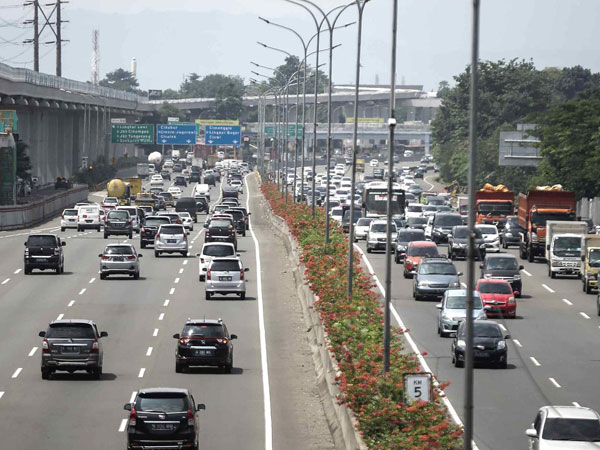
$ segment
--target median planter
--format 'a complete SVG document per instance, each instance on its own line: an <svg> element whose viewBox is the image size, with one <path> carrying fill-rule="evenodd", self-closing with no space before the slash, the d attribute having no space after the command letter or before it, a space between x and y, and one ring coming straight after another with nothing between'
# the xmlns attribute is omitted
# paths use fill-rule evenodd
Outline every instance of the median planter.
<svg viewBox="0 0 600 450"><path fill-rule="evenodd" d="M415 355L403 349L402 331L395 329L392 334L391 351L391 371L383 376L383 317L377 294L373 291L374 281L360 266L360 255L356 254L354 263L353 296L348 300L346 293L348 240L336 223L332 221L330 245L324 245L325 212L319 207L313 220L310 206L284 201L273 184L262 184L261 189L274 214L283 219L298 246L299 257L304 270L304 278L316 299L313 306L323 326L329 351L333 358L339 392L337 402L348 407L356 417L356 427L368 448L380 450L395 449L455 449L461 446L462 429L453 423L437 391L432 402L404 403L402 374L410 372L420 372L421 368Z"/></svg>

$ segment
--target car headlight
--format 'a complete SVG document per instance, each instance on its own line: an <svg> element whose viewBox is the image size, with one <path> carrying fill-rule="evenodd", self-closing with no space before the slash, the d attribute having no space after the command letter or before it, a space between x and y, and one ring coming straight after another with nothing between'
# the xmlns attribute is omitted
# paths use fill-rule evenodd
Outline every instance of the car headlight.
<svg viewBox="0 0 600 450"><path fill-rule="evenodd" d="M538 233L532 232L531 239L532 242L537 242L535 243L539 242L539 240L537 234Z"/></svg>
<svg viewBox="0 0 600 450"><path fill-rule="evenodd" d="M429 286L429 282L427 281L419 281L418 283L418 287L427 287Z"/></svg>
<svg viewBox="0 0 600 450"><path fill-rule="evenodd" d="M400 251L406 251L407 247L408 246L402 245L397 245L397 249Z"/></svg>
<svg viewBox="0 0 600 450"><path fill-rule="evenodd" d="M452 288L460 288L460 283L458 282L453 282L449 284L449 287Z"/></svg>
<svg viewBox="0 0 600 450"><path fill-rule="evenodd" d="M456 347L460 349L464 349L466 346L465 340L459 339L456 344Z"/></svg>
<svg viewBox="0 0 600 450"><path fill-rule="evenodd" d="M485 243L479 245L479 249L485 249L486 247Z"/></svg>
<svg viewBox="0 0 600 450"><path fill-rule="evenodd" d="M484 278L487 279L488 279L492 278L492 274L484 274Z"/></svg>
<svg viewBox="0 0 600 450"><path fill-rule="evenodd" d="M497 348L498 350L502 350L506 348L506 341L504 340L499 340L497 344Z"/></svg>
<svg viewBox="0 0 600 450"><path fill-rule="evenodd" d="M443 312L441 316L441 319L446 321L451 320L452 320L452 317L450 316L445 312Z"/></svg>
<svg viewBox="0 0 600 450"><path fill-rule="evenodd" d="M457 243L453 242L452 245L453 248L465 248L466 246L466 244L464 243Z"/></svg>

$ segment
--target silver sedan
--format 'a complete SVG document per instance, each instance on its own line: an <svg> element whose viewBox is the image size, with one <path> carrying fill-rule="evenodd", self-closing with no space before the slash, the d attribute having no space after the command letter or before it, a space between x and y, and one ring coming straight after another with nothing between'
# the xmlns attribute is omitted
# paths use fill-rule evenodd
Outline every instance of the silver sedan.
<svg viewBox="0 0 600 450"><path fill-rule="evenodd" d="M106 246L103 253L99 254L100 260L100 278L105 280L108 275L113 275L117 274L133 276L134 279L139 279L140 273L140 259L143 255L137 253L134 246L130 244L111 244Z"/></svg>

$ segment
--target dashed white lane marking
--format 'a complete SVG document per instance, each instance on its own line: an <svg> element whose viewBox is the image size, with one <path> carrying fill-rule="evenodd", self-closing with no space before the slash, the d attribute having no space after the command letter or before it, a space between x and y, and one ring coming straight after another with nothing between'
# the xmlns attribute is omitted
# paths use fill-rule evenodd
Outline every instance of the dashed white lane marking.
<svg viewBox="0 0 600 450"><path fill-rule="evenodd" d="M542 365L537 361L538 360L534 357L530 357L530 359L534 365L539 367L540 366Z"/></svg>
<svg viewBox="0 0 600 450"><path fill-rule="evenodd" d="M68 305L66 306L71 307L74 305L75 301L76 300L71 300L68 304Z"/></svg>
<svg viewBox="0 0 600 450"><path fill-rule="evenodd" d="M159 321L162 321L164 318L165 314L163 313L161 313L158 318Z"/></svg>
<svg viewBox="0 0 600 450"><path fill-rule="evenodd" d="M131 396L130 398L130 402L128 403L133 403L135 400L137 393L137 391L133 391Z"/></svg>
<svg viewBox="0 0 600 450"><path fill-rule="evenodd" d="M572 306L573 304L572 302L565 298L564 298L561 300L569 306Z"/></svg>
<svg viewBox="0 0 600 450"><path fill-rule="evenodd" d="M145 368L141 368L138 375L138 378L143 378L146 369Z"/></svg>
<svg viewBox="0 0 600 450"><path fill-rule="evenodd" d="M179 274L182 274L184 271L184 269L182 268L179 269Z"/></svg>
<svg viewBox="0 0 600 450"><path fill-rule="evenodd" d="M522 269L522 272L526 274L526 275L530 277L533 275L527 271L528 270Z"/></svg>
<svg viewBox="0 0 600 450"><path fill-rule="evenodd" d="M10 281L10 278L7 278L0 284L4 285Z"/></svg>
<svg viewBox="0 0 600 450"><path fill-rule="evenodd" d="M554 378L550 377L549 378L550 381L555 387L560 388L561 388L561 386Z"/></svg>
<svg viewBox="0 0 600 450"><path fill-rule="evenodd" d="M165 307L169 305L170 300L168 299L166 299L163 304L164 307L165 305Z"/></svg>
<svg viewBox="0 0 600 450"><path fill-rule="evenodd" d="M179 283L180 279L178 276L176 279L175 277L174 283L177 284Z"/></svg>
<svg viewBox="0 0 600 450"><path fill-rule="evenodd" d="M188 261L186 258L183 262L183 265L187 265Z"/></svg>
<svg viewBox="0 0 600 450"><path fill-rule="evenodd" d="M33 347L31 351L29 352L28 357L32 357L36 352L38 349L38 347Z"/></svg>
<svg viewBox="0 0 600 450"><path fill-rule="evenodd" d="M125 431L128 419L122 419L121 423L119 427L118 432L123 432Z"/></svg>
<svg viewBox="0 0 600 450"><path fill-rule="evenodd" d="M506 327L502 324L499 324L500 328L504 331L507 331Z"/></svg>
<svg viewBox="0 0 600 450"><path fill-rule="evenodd" d="M5 392L4 391L0 391L0 399L4 396Z"/></svg>
<svg viewBox="0 0 600 450"><path fill-rule="evenodd" d="M82 295L86 292L86 288L85 288L81 289L81 290L78 295Z"/></svg>
<svg viewBox="0 0 600 450"><path fill-rule="evenodd" d="M461 281L461 285L465 290L467 287L466 283L462 282Z"/></svg>
<svg viewBox="0 0 600 450"><path fill-rule="evenodd" d="M146 356L151 356L153 349L153 347L149 346L151 347L148 347L146 354Z"/></svg>
<svg viewBox="0 0 600 450"><path fill-rule="evenodd" d="M156 337L158 335L159 329L157 328L155 328L153 333L153 337Z"/></svg>
<svg viewBox="0 0 600 450"><path fill-rule="evenodd" d="M89 282L89 284L93 283L96 279L97 278L91 278Z"/></svg>
<svg viewBox="0 0 600 450"><path fill-rule="evenodd" d="M514 344L518 346L519 347L523 347L523 346L520 342L519 340L515 339L513 339Z"/></svg>
<svg viewBox="0 0 600 450"><path fill-rule="evenodd" d="M11 378L13 378L13 379L17 378L22 371L23 370L22 368L18 368L13 374Z"/></svg>
<svg viewBox="0 0 600 450"><path fill-rule="evenodd" d="M169 294L169 295L173 295L175 291L175 288L171 288Z"/></svg>
<svg viewBox="0 0 600 450"><path fill-rule="evenodd" d="M65 314L60 314L58 315L56 320L59 321L63 319L64 315Z"/></svg>
<svg viewBox="0 0 600 450"><path fill-rule="evenodd" d="M573 405L577 407L581 407L581 405L577 402L572 402Z"/></svg>
<svg viewBox="0 0 600 450"><path fill-rule="evenodd" d="M586 319L590 319L590 316L588 315L584 312L580 312L579 314L584 318Z"/></svg>
<svg viewBox="0 0 600 450"><path fill-rule="evenodd" d="M555 293L555 291L551 288L545 284L542 284L542 288L543 287L548 291L551 293Z"/></svg>
<svg viewBox="0 0 600 450"><path fill-rule="evenodd" d="M14 271L14 274L16 274L20 273L22 269L18 269Z"/></svg>

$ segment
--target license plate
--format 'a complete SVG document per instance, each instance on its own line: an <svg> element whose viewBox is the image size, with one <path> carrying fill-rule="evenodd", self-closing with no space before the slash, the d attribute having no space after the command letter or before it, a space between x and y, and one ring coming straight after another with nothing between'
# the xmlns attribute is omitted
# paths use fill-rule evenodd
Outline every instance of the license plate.
<svg viewBox="0 0 600 450"><path fill-rule="evenodd" d="M48 261L47 258L37 258L37 262L46 262Z"/></svg>
<svg viewBox="0 0 600 450"><path fill-rule="evenodd" d="M86 223L92 223L92 220L86 220Z"/></svg>
<svg viewBox="0 0 600 450"><path fill-rule="evenodd" d="M151 426L151 430L154 431L174 431L175 429L175 424L165 423L152 423Z"/></svg>
<svg viewBox="0 0 600 450"><path fill-rule="evenodd" d="M113 257L112 260L113 261L121 262L125 260L124 259L123 257Z"/></svg>
<svg viewBox="0 0 600 450"><path fill-rule="evenodd" d="M176 243L177 241L172 239L168 239L167 242L167 243L172 244Z"/></svg>
<svg viewBox="0 0 600 450"><path fill-rule="evenodd" d="M475 350L474 352L474 356L476 357L480 357L484 358L488 357L488 354L484 351Z"/></svg>
<svg viewBox="0 0 600 450"><path fill-rule="evenodd" d="M219 281L232 281L232 277L230 276L220 276L219 279Z"/></svg>
<svg viewBox="0 0 600 450"><path fill-rule="evenodd" d="M79 353L80 349L78 346L62 346L62 353Z"/></svg>
<svg viewBox="0 0 600 450"><path fill-rule="evenodd" d="M201 349L198 349L194 350L194 356L211 356L213 355L213 351L211 350Z"/></svg>

